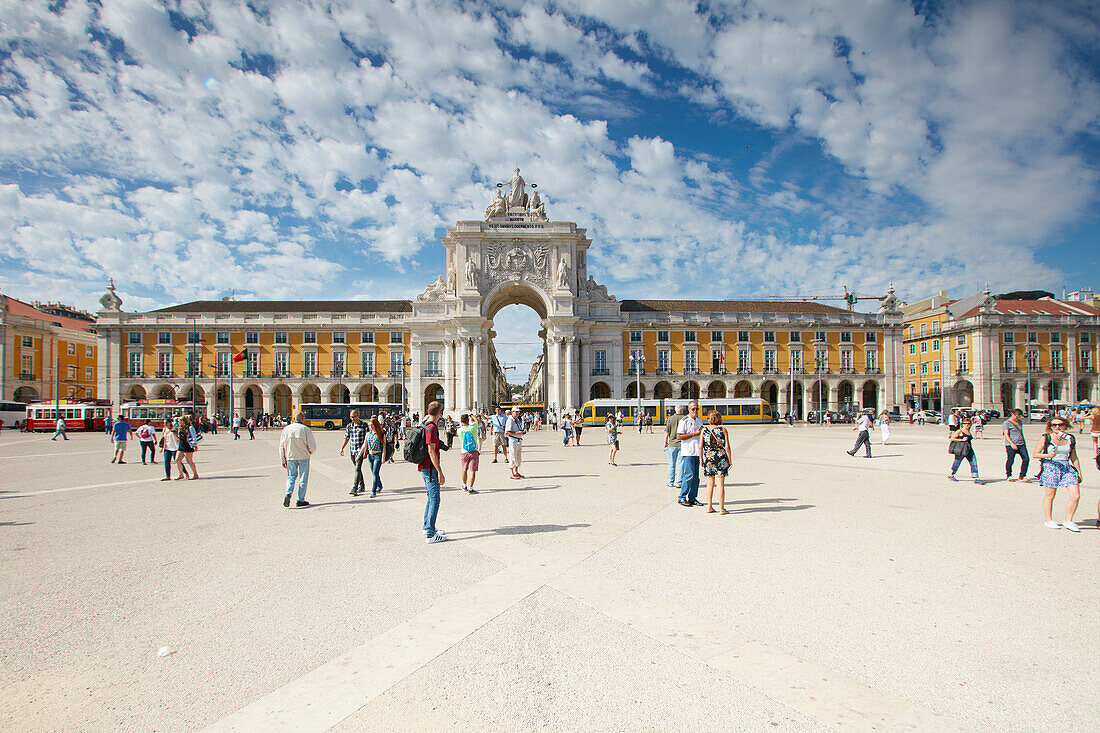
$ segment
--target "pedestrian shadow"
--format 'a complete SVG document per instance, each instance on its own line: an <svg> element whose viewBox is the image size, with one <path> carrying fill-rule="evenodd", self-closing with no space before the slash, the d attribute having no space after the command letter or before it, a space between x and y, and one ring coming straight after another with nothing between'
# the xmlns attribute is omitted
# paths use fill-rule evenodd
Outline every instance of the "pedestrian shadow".
<svg viewBox="0 0 1100 733"><path fill-rule="evenodd" d="M0 526L24 526L36 524L33 522L29 522L7 521L0 521Z"/></svg>
<svg viewBox="0 0 1100 733"><path fill-rule="evenodd" d="M728 510L730 514L740 514L770 512L797 511L816 507L816 505L808 504L801 504L797 505L759 506Z"/></svg>
<svg viewBox="0 0 1100 733"><path fill-rule="evenodd" d="M260 478L270 478L270 475L233 475L229 476L225 475L208 476L204 475L199 477L197 480L224 480L237 479Z"/></svg>
<svg viewBox="0 0 1100 733"><path fill-rule="evenodd" d="M560 488L560 485L532 486L525 486L519 485L512 487L486 488L475 488L478 494L502 493L538 490L550 490Z"/></svg>
<svg viewBox="0 0 1100 733"><path fill-rule="evenodd" d="M758 498L756 499L728 500L724 503L730 505L755 504L774 503L797 501L795 498ZM747 486L752 484L743 484Z"/></svg>
<svg viewBox="0 0 1100 733"><path fill-rule="evenodd" d="M538 478L567 478L590 477L596 477L598 474L580 474L564 475L557 474L553 475L542 476Z"/></svg>
<svg viewBox="0 0 1100 733"><path fill-rule="evenodd" d="M484 530L448 531L447 536L448 540L458 541L497 536L526 535L565 531L570 529L585 528L592 526L587 523L575 523L567 525L551 524L523 525L512 525Z"/></svg>

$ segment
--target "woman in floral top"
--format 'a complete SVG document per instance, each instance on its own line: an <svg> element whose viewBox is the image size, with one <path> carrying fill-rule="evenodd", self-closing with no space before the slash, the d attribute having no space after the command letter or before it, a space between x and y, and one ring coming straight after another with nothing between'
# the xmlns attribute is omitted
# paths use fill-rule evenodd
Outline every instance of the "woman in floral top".
<svg viewBox="0 0 1100 733"><path fill-rule="evenodd" d="M619 431L619 427L615 416L612 414L608 416L606 423L607 437L607 443L609 446L609 465L616 466L615 460L619 445L618 435Z"/></svg>
<svg viewBox="0 0 1100 733"><path fill-rule="evenodd" d="M707 513L716 513L713 504L713 495L716 482L718 487L719 514L729 514L724 505L724 489L725 479L731 466L729 447L730 443L727 429L722 426L722 416L713 409L708 416L708 425L702 429L701 440L703 474L707 480L708 506Z"/></svg>

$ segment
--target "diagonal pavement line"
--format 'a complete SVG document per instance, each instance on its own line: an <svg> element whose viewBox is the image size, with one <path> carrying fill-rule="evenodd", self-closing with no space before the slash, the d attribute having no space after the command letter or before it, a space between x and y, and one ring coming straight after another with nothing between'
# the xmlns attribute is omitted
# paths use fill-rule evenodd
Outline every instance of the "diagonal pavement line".
<svg viewBox="0 0 1100 733"><path fill-rule="evenodd" d="M31 497L41 495L96 489L119 487L140 484L161 482L160 477L119 482L114 482L99 484L93 484L10 494L0 495L0 499L5 500L10 499ZM279 467L279 464L269 464L260 466L246 467L224 470L210 476L201 476L199 480L216 476L239 473L247 471L268 469Z"/></svg>
<svg viewBox="0 0 1100 733"><path fill-rule="evenodd" d="M551 580L550 586L601 613L680 651L790 707L824 723L850 730L965 730L924 708L892 694L871 687L820 664L801 660L784 650L736 632L729 628L660 599L654 598L611 582L596 571L577 566Z"/></svg>
<svg viewBox="0 0 1100 733"><path fill-rule="evenodd" d="M599 524L576 531L586 537L584 542L560 540L549 548L539 549L513 536L504 535L479 539L478 550L507 564L505 569L467 588L440 598L436 604L355 648L258 699L205 729L212 733L226 731L326 731L374 699L561 574L650 517L669 503L659 490L608 516ZM345 474L326 466L333 473Z"/></svg>

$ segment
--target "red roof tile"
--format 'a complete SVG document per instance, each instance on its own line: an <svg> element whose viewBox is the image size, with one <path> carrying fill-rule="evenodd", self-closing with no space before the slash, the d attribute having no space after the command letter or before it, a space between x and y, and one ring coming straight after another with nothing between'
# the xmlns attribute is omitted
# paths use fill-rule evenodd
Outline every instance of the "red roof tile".
<svg viewBox="0 0 1100 733"><path fill-rule="evenodd" d="M18 300L9 296L3 296L7 312L13 315L23 316L59 325L64 328L82 331L89 331L94 329L94 323L80 319L47 313L39 310L32 305Z"/></svg>

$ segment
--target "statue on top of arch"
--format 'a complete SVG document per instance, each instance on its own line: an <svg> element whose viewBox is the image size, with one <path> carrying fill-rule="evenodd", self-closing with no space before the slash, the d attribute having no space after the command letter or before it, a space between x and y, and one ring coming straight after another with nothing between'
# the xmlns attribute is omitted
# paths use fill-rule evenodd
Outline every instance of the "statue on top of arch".
<svg viewBox="0 0 1100 733"><path fill-rule="evenodd" d="M520 173L520 169L516 167L512 176L506 184L498 183L498 188L494 196L484 210L484 219L488 220L506 215L510 209L518 209L525 210L530 218L540 221L547 221L544 203L537 192L533 190L529 196L525 191L526 183ZM507 194L503 194L503 188L507 184L510 188Z"/></svg>

